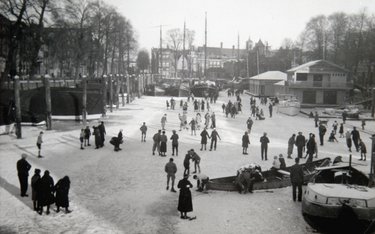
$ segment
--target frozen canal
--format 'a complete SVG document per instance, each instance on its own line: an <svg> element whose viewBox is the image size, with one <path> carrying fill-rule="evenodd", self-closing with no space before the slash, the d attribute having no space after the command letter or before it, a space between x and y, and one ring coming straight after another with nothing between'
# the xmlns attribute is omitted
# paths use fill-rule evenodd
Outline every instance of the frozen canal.
<svg viewBox="0 0 375 234"><path fill-rule="evenodd" d="M163 114L167 114L166 133L169 139L173 130L179 130L178 113L182 112L177 98L177 110L166 110L166 97L143 97L110 114L104 120L107 132L105 148L97 149L93 146L80 150L79 135L81 126L75 122L53 122L59 130L45 131L43 149L42 153L45 157L41 159L36 158L37 152L35 144L38 132L45 127L23 127L23 139L18 140L13 136L0 136L0 233L310 233L314 232L303 219L301 213L301 203L292 202L291 187L269 191L257 191L253 194L239 194L235 192L210 191L206 194L192 190L194 212L187 214L198 218L194 221L180 220L177 208L178 193L166 191L166 177L164 166L171 156L171 142L168 142L167 157L151 156L152 136L161 127L160 120ZM176 132L180 135L179 156L174 158L178 168L176 182L182 178L183 170L182 162L186 151L192 148L201 156L201 170L211 178L234 175L239 166L251 162L258 162L264 170L270 168L273 156L282 153L286 156L287 142L292 133L303 132L306 137L311 132L318 136L318 129L314 127L314 121L303 115L292 117L274 113L273 118L268 118L268 108L262 106L267 120L261 121L255 120L250 138L251 145L246 156L242 154L241 139L246 127L246 121L250 114L248 96L242 94L242 99L244 112L235 118L225 118L220 105L229 99L220 95L217 103L210 106L216 115L218 132L221 138L216 151L200 151L200 136L190 136L190 131ZM22 152L29 154L28 160L32 167L29 180L35 168L50 171L55 181L68 174L71 180L70 198L72 213L68 214L51 212L50 216L40 215L33 211L30 197L20 197L16 166ZM348 156L344 138L338 138L339 143L326 142L324 146L319 148L319 158L325 157ZM266 131L270 140L268 161L261 161L259 137ZM116 136L120 128L124 130L124 143L120 152L114 152L108 141L112 136ZM141 142L139 129L143 121L147 123L148 129L146 143ZM361 131L361 135L370 151L369 134ZM359 122L347 121L345 128L360 126ZM188 114L188 123L195 114L190 103ZM369 160L359 168L369 172ZM375 129L374 122L366 124L367 129ZM331 131L333 120L329 121L327 134ZM359 158L359 153L353 152L354 161ZM293 164L294 160L287 159L287 166ZM97 125L97 121L92 121L89 126ZM190 177L191 182L196 185L195 181ZM28 194L32 194L29 186Z"/></svg>

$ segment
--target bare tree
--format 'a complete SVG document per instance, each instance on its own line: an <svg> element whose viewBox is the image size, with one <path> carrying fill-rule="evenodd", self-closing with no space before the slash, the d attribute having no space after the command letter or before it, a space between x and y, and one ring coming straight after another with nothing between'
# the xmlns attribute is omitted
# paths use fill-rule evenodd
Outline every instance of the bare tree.
<svg viewBox="0 0 375 234"><path fill-rule="evenodd" d="M177 76L177 67L178 59L180 54L179 51L182 45L182 41L183 41L181 30L177 28L173 29L171 29L167 31L167 39L168 45L173 51L174 55L174 59L173 64L175 72L175 76Z"/></svg>

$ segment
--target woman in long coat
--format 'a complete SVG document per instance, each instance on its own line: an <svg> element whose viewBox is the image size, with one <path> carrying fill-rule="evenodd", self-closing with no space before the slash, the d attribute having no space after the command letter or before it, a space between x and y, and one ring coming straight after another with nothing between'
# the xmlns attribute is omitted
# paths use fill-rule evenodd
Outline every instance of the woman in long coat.
<svg viewBox="0 0 375 234"><path fill-rule="evenodd" d="M210 138L208 132L205 130L208 128L203 128L205 129L201 132L200 137L201 135L201 149L200 149L202 152L203 148L203 146L206 151L207 139Z"/></svg>
<svg viewBox="0 0 375 234"><path fill-rule="evenodd" d="M67 213L69 213L71 211L67 208L69 208L69 199L68 195L69 195L70 184L70 180L68 176L66 176L59 180L55 186L56 196L56 202L57 212L59 212L61 207L65 208L66 212Z"/></svg>
<svg viewBox="0 0 375 234"><path fill-rule="evenodd" d="M243 154L245 155L249 154L247 153L248 145L250 144L249 135L248 137L248 132L246 131L243 136L242 139Z"/></svg>
<svg viewBox="0 0 375 234"><path fill-rule="evenodd" d="M46 213L47 215L50 213L49 208L50 210L50 205L54 203L54 193L53 195L54 187L54 181L50 174L48 170L46 170L43 176L40 180L38 184L38 194L37 199L38 197L39 214L43 214L43 207L47 205L47 209Z"/></svg>
<svg viewBox="0 0 375 234"><path fill-rule="evenodd" d="M160 150L161 156L166 156L167 148L167 136L165 135L165 131L163 131L161 136L160 137L161 141L160 146Z"/></svg>
<svg viewBox="0 0 375 234"><path fill-rule="evenodd" d="M178 186L177 186L180 190L178 205L178 211L180 211L181 215L181 219L186 219L188 218L187 213L193 211L192 197L191 194L190 188L194 187L188 179L188 175L185 175L183 179L179 181Z"/></svg>

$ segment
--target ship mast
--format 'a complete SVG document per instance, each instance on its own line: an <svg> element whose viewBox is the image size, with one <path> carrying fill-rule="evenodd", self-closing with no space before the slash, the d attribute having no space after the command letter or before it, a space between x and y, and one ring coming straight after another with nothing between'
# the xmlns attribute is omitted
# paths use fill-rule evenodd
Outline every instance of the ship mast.
<svg viewBox="0 0 375 234"><path fill-rule="evenodd" d="M208 76L207 75L206 71L207 67L206 68L207 60L207 12L205 12L205 38L204 53L204 77Z"/></svg>
<svg viewBox="0 0 375 234"><path fill-rule="evenodd" d="M162 72L163 74L163 63L162 48L162 25L160 25L160 45L159 60L160 72L159 70L160 76L161 80L163 76Z"/></svg>

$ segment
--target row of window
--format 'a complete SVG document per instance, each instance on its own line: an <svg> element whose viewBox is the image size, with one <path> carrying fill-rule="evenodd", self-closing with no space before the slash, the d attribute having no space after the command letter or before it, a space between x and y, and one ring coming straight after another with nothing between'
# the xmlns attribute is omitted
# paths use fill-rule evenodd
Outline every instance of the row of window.
<svg viewBox="0 0 375 234"><path fill-rule="evenodd" d="M296 73L296 81L307 81L308 79L308 73ZM322 81L323 79L323 74L313 74L313 80L316 81ZM343 77L346 75L343 73L331 73L333 74L329 74L333 77Z"/></svg>

